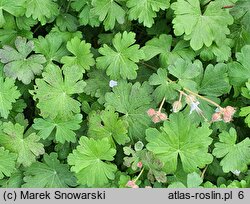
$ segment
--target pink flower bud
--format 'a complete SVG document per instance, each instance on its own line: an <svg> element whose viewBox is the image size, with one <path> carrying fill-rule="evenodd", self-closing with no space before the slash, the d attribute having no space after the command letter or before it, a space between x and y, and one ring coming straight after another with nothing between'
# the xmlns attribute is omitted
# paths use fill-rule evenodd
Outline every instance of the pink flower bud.
<svg viewBox="0 0 250 204"><path fill-rule="evenodd" d="M176 101L172 104L173 110L174 113L179 112L182 107L182 105L181 101Z"/></svg>
<svg viewBox="0 0 250 204"><path fill-rule="evenodd" d="M131 180L127 182L126 186L133 188L139 188L139 186L135 184L136 183L132 180Z"/></svg>
<svg viewBox="0 0 250 204"><path fill-rule="evenodd" d="M137 167L142 168L143 165L141 161L137 163Z"/></svg>
<svg viewBox="0 0 250 204"><path fill-rule="evenodd" d="M227 123L231 121L232 121L232 117L230 116L228 116L224 115L223 118L224 122Z"/></svg>
<svg viewBox="0 0 250 204"><path fill-rule="evenodd" d="M136 185L134 181L133 180L129 180L126 185L126 186L134 188L132 187Z"/></svg>
<svg viewBox="0 0 250 204"><path fill-rule="evenodd" d="M135 185L131 188L139 188L139 186L137 185Z"/></svg>
<svg viewBox="0 0 250 204"><path fill-rule="evenodd" d="M161 121L162 120L158 117L160 116L155 115L152 117L152 121L155 123L157 123Z"/></svg>
<svg viewBox="0 0 250 204"><path fill-rule="evenodd" d="M221 113L219 112L217 112L213 114L212 117L212 122L214 122L222 120Z"/></svg>
<svg viewBox="0 0 250 204"><path fill-rule="evenodd" d="M167 120L167 115L163 113L162 112L159 116L160 120L165 121L163 120Z"/></svg>
<svg viewBox="0 0 250 204"><path fill-rule="evenodd" d="M147 112L148 116L152 117L153 116L157 113L156 112L154 109L150 108Z"/></svg>
<svg viewBox="0 0 250 204"><path fill-rule="evenodd" d="M235 108L231 106L227 106L225 109L224 114L227 114L232 116L236 111Z"/></svg>
<svg viewBox="0 0 250 204"><path fill-rule="evenodd" d="M227 106L226 108L222 109L223 117L223 119L226 123L232 121L232 118L235 112L236 112L235 108L231 106Z"/></svg>

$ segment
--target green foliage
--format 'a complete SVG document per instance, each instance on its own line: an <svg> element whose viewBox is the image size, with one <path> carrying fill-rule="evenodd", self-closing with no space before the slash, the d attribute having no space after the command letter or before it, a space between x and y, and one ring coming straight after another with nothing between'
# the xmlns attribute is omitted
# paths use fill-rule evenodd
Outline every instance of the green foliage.
<svg viewBox="0 0 250 204"><path fill-rule="evenodd" d="M231 32L227 27L233 23L233 18L226 10L222 9L219 1L210 2L206 8L204 12L202 12L199 0L178 0L170 6L174 11L175 17L173 21L174 26L174 31L175 35L180 36L184 34L184 40L190 40L190 46L195 50L201 49L204 45L208 47L212 45L212 42L216 42L217 45L220 45L225 39L227 34Z"/></svg>
<svg viewBox="0 0 250 204"><path fill-rule="evenodd" d="M91 65L92 66L93 66L95 62L94 63L93 55L90 51L91 46L90 44L85 42L86 41L81 41L78 37L74 37L76 38L71 39L71 41L67 43L67 49L75 56L66 56L62 57L61 61L64 65L64 67L71 67L71 68L75 66L84 73L85 73L85 70L89 70Z"/></svg>
<svg viewBox="0 0 250 204"><path fill-rule="evenodd" d="M44 25L50 20L56 16L57 16L59 12L59 8L58 4L50 0L44 0L42 3L36 0L28 0L30 1L26 1L26 11L25 13L26 17L32 17L33 19L37 19L42 23L40 24Z"/></svg>
<svg viewBox="0 0 250 204"><path fill-rule="evenodd" d="M56 118L52 120L53 119L47 118L48 119L36 118L34 121L33 128L37 130L39 130L38 134L42 139L46 139L51 135L53 130L56 129L55 135L54 136L55 140L61 143L64 143L65 141L72 142L76 142L76 140L74 130L78 130L80 128L80 124L78 124L82 122L82 116L81 114L77 114L71 118L66 120L61 118Z"/></svg>
<svg viewBox="0 0 250 204"><path fill-rule="evenodd" d="M119 85L113 88L113 93L107 93L105 97L106 101L105 106L111 106L118 112L124 115L124 120L128 121L129 127L128 131L129 135L132 140L142 139L144 138L145 130L151 123L149 117L147 117L146 112L150 107L152 100L150 95L152 91L151 87L147 83L143 83L142 85L138 82L134 84L124 82L120 80Z"/></svg>
<svg viewBox="0 0 250 204"><path fill-rule="evenodd" d="M228 69L226 65L221 63L219 63L214 66L212 65L211 64L206 67L203 78L200 85L199 93L211 96L221 96L221 95L229 92L231 88L231 87L229 83L229 79L227 69Z"/></svg>
<svg viewBox="0 0 250 204"><path fill-rule="evenodd" d="M211 143L213 139L208 136L213 132L209 129L207 124L197 128L196 125L191 123L190 119L184 116L180 113L170 115L170 121L164 122L163 126L160 131L154 128L150 128L146 130L146 138L149 143L147 145L147 149L155 154L164 164L164 169L166 173L174 173L177 167L177 163L180 158L183 168L185 172L192 172L197 170L197 166L201 168L208 164L212 162L212 155L208 151L208 147Z"/></svg>
<svg viewBox="0 0 250 204"><path fill-rule="evenodd" d="M246 122L249 128L250 126L250 106L245 106L247 107L243 107L240 109L239 116L245 116L245 124ZM243 87L242 90L242 95L248 99L250 99L250 82L249 80L246 84L246 87Z"/></svg>
<svg viewBox="0 0 250 204"><path fill-rule="evenodd" d="M55 33L50 33L44 37L40 36L34 41L35 47L34 49L36 53L40 53L44 55L46 59L47 63L53 63L53 61L58 62L60 62L61 58L67 54L69 54L68 53L64 45L64 38L63 40L62 36L59 36Z"/></svg>
<svg viewBox="0 0 250 204"><path fill-rule="evenodd" d="M57 157L58 157L56 153L51 153L50 155L46 154L43 157L43 162L37 162L33 163L29 168L28 167L24 173L24 182L25 182L22 186L22 187L29 188L65 188L67 187L76 185L76 180L72 172L69 171L69 165L67 164L61 164Z"/></svg>
<svg viewBox="0 0 250 204"><path fill-rule="evenodd" d="M95 14L94 15L98 16L99 20L99 21L103 22L105 30L109 30L114 28L116 20L119 24L123 24L125 20L125 12L123 8L118 4L119 0L111 0L113 1L107 0L101 0L103 1L96 0L92 0L93 10L91 11Z"/></svg>
<svg viewBox="0 0 250 204"><path fill-rule="evenodd" d="M154 38L146 42L146 45L142 48L145 54L145 60L149 60L154 57L158 55L159 55L160 62L162 67L166 67L168 65L173 64L177 59L182 58L185 60L192 60L195 56L195 54L193 50L189 48L189 44L185 41L181 40L175 45L173 49L171 49L172 44L173 40L171 35L170 35L163 34L158 37L160 38Z"/></svg>
<svg viewBox="0 0 250 204"><path fill-rule="evenodd" d="M235 87L241 87L247 82L250 77L250 57L249 59L250 53L250 45L245 45L241 50L241 52L236 53L237 61L236 61L229 63L229 73L231 84Z"/></svg>
<svg viewBox="0 0 250 204"><path fill-rule="evenodd" d="M73 153L69 154L68 159L68 163L72 166L71 170L76 173L76 175L80 184L85 185L85 184L89 187L100 187L108 183L109 180L113 180L115 177L115 172L117 168L116 165L110 163L110 161L114 160L114 156L116 151L109 143L107 138L103 138L102 140L87 139L89 138L82 136L79 141L79 144L75 150L73 150Z"/></svg>
<svg viewBox="0 0 250 204"><path fill-rule="evenodd" d="M78 93L82 93L83 89L86 84L82 79L81 81L82 75L80 71L77 67L68 68L63 71L58 67L54 65L50 65L52 66L47 67L46 72L43 73L43 79L36 79L35 89L32 93L35 100L38 99L37 107L41 110L41 116L45 117L49 117L53 119L57 117L66 118L72 117L74 113L80 113L80 103L76 100L71 97L72 94Z"/></svg>
<svg viewBox="0 0 250 204"><path fill-rule="evenodd" d="M0 178L1 180L4 176L4 175L9 177L14 171L15 169L16 154L12 153L11 153L7 150L6 150L2 147L0 147L0 162L1 160L0 169Z"/></svg>
<svg viewBox="0 0 250 204"><path fill-rule="evenodd" d="M116 113L112 110L106 110L99 113L93 112L89 114L89 124L88 135L93 138L96 139L109 138L112 142L113 140L116 142L123 145L129 142L129 138L127 134L127 129L128 125L126 121L119 119L119 117L117 113Z"/></svg>
<svg viewBox="0 0 250 204"><path fill-rule="evenodd" d="M247 169L247 165L249 165L250 163L250 142L249 138L247 138L240 142L236 144L237 136L236 130L232 128L227 132L222 132L219 136L220 142L215 143L215 147L212 154L218 158L223 158L220 163L224 172L235 171L235 170L242 171L246 171Z"/></svg>
<svg viewBox="0 0 250 204"><path fill-rule="evenodd" d="M0 58L1 62L5 64L4 69L5 75L14 79L19 78L17 79L21 81L25 84L29 84L34 78L34 75L38 75L41 74L43 68L42 64L46 62L46 60L43 55L33 55L29 56L32 51L34 48L34 43L31 41L25 42L27 41L25 38L17 37L15 44L16 49L13 48L9 46L3 46L3 49L0 49Z"/></svg>
<svg viewBox="0 0 250 204"><path fill-rule="evenodd" d="M84 89L84 91L85 93L94 97L98 98L98 102L102 104L105 102L105 95L108 91L109 93L111 89L109 86L109 82L110 80L103 70L93 70L90 72L88 72L88 77L89 77L86 81L86 85Z"/></svg>
<svg viewBox="0 0 250 204"><path fill-rule="evenodd" d="M165 97L167 101L171 101L175 99L178 95L179 94L175 91L180 87L177 84L172 82L173 81L168 80L168 76L167 78L168 73L166 69L159 68L157 71L157 74L155 73L152 74L149 79L149 84L158 87L154 89L153 96L157 102L159 102Z"/></svg>
<svg viewBox="0 0 250 204"><path fill-rule="evenodd" d="M119 188L250 188L250 144L249 140L250 126L250 0L45 0L0 0L0 188L84 188L88 187Z"/></svg>
<svg viewBox="0 0 250 204"><path fill-rule="evenodd" d="M174 182L169 185L168 188L187 188L185 187L190 188L199 188L203 181L203 179L195 172L188 174L187 177L187 183L186 187L182 182Z"/></svg>
<svg viewBox="0 0 250 204"><path fill-rule="evenodd" d="M1 124L0 129L0 143L5 149L17 154L17 165L21 164L26 167L30 166L32 163L36 161L36 157L37 157L42 154L44 154L44 151L43 144L39 143L39 138L35 133L31 133L31 134L25 137L24 136L24 127L17 123L15 124L8 122L9 123L5 123Z"/></svg>
<svg viewBox="0 0 250 204"><path fill-rule="evenodd" d="M80 24L82 25L86 25L88 24L92 26L98 26L100 23L98 19L98 16L95 15L92 8L93 8L91 4L91 0L72 0L71 7L78 12L79 12L79 16L78 14Z"/></svg>
<svg viewBox="0 0 250 204"><path fill-rule="evenodd" d="M12 104L16 102L16 101L20 96L21 95L14 83L14 80L9 78L5 78L5 80L1 75L0 77L0 88L1 86L0 93L0 116L6 119L7 119L8 116L12 108Z"/></svg>
<svg viewBox="0 0 250 204"><path fill-rule="evenodd" d="M4 26L6 23L6 19L4 13L5 12L12 14L14 16L20 16L24 14L25 10L24 4L26 0L21 0L17 1L11 0L0 0L0 6L1 4L0 13L0 28Z"/></svg>
<svg viewBox="0 0 250 204"><path fill-rule="evenodd" d="M99 53L104 56L97 57L97 68L101 69L105 69L108 76L112 79L135 79L137 75L137 71L138 67L136 63L140 61L139 60L144 58L144 54L142 50L139 50L139 45L135 44L135 33L131 32L129 32L129 33L125 31L126 32L116 34L113 39L112 43L116 51L115 51L107 45L105 44L99 49Z"/></svg>
<svg viewBox="0 0 250 204"><path fill-rule="evenodd" d="M129 9L128 14L130 20L134 20L138 19L139 24L140 23L144 23L142 24L147 27L151 27L152 26L154 22L154 18L157 16L156 14L160 9L163 10L167 9L169 6L169 0L153 0L155 1L147 0L128 0L126 5Z"/></svg>

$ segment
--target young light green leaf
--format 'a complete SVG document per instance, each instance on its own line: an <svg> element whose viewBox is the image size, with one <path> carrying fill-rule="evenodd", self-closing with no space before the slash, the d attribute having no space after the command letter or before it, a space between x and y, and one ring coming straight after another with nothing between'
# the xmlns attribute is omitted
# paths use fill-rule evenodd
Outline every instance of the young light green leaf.
<svg viewBox="0 0 250 204"><path fill-rule="evenodd" d="M197 82L194 79L202 74L203 69L202 67L202 63L198 60L194 61L194 63L190 62L192 61L187 61L181 58L178 58L173 65L168 66L168 69L170 73L171 74L177 78L178 78L178 84L186 88L192 89L193 90L197 90L198 86Z"/></svg>
<svg viewBox="0 0 250 204"><path fill-rule="evenodd" d="M65 46L64 40L61 36L57 34L52 32L53 33L50 33L44 37L40 36L39 35L37 40L36 38L34 42L35 46L34 50L36 53L40 53L44 55L46 59L48 64L51 63L53 63L53 61L60 62L61 58L66 55L68 54L68 52Z"/></svg>
<svg viewBox="0 0 250 204"><path fill-rule="evenodd" d="M189 44L185 41L179 41L172 50L171 48L173 39L171 35L161 34L158 38L154 38L146 42L145 46L141 49L144 51L145 55L145 59L146 61L160 54L160 59L161 65L164 69L165 68L169 65L174 63L178 58L182 58L185 60L191 61L195 56L194 50L190 49L190 48Z"/></svg>
<svg viewBox="0 0 250 204"><path fill-rule="evenodd" d="M166 69L159 68L157 71L157 73L152 74L149 79L149 84L154 86L158 86L154 89L153 96L157 103L158 103L165 97L168 102L170 102L179 96L178 95L177 89L181 88L175 83L171 82L168 78L168 73Z"/></svg>
<svg viewBox="0 0 250 204"><path fill-rule="evenodd" d="M25 1L27 0L17 0L19 1L11 0L0 0L0 6L1 4L0 13L0 28L1 28L5 25L6 21L4 13L5 12L12 14L14 16L20 16L24 14L25 10Z"/></svg>
<svg viewBox="0 0 250 204"><path fill-rule="evenodd" d="M50 155L46 154L43 157L43 162L38 162L38 161L34 163L29 167L25 170L23 179L25 183L21 187L28 188L64 188L71 187L76 185L76 179L73 174L69 169L69 165L60 163L60 162L57 157L57 153L52 152Z"/></svg>
<svg viewBox="0 0 250 204"><path fill-rule="evenodd" d="M0 77L0 116L6 119L7 119L8 116L13 105L20 96L21 95L16 86L15 85L15 81L12 79L8 78L8 77L4 79L1 75Z"/></svg>
<svg viewBox="0 0 250 204"><path fill-rule="evenodd" d="M126 5L129 9L129 13L128 11L130 21L131 20L137 20L140 22L138 23L143 23L143 25L147 27L151 27L153 25L154 21L154 19L157 15L156 13L161 10L165 10L168 8L169 8L170 3L169 0L152 0L154 1L148 0L128 0Z"/></svg>
<svg viewBox="0 0 250 204"><path fill-rule="evenodd" d="M230 171L234 171L236 170L244 172L247 170L247 165L249 165L250 163L250 139L246 138L242 141L236 144L237 136L236 130L234 128L230 128L229 132L224 131L220 134L219 135L219 142L215 143L215 147L212 154L218 158L222 158L220 165L221 165L224 172L227 173Z"/></svg>
<svg viewBox="0 0 250 204"><path fill-rule="evenodd" d="M92 10L93 14L99 16L99 21L102 21L104 25L105 30L109 30L114 28L116 20L119 24L123 24L125 20L125 12L123 8L117 3L117 0L111 0L113 1L107 0L101 0L103 1L97 0L92 0L93 9Z"/></svg>
<svg viewBox="0 0 250 204"><path fill-rule="evenodd" d="M67 44L67 49L75 56L66 56L62 57L61 62L65 65L62 67L71 67L75 66L84 73L85 73L85 70L89 70L91 65L92 67L95 63L94 59L93 58L93 54L90 52L91 44L84 42L86 41L82 41L77 37L72 38Z"/></svg>
<svg viewBox="0 0 250 204"><path fill-rule="evenodd" d="M183 168L185 172L192 172L197 170L197 167L202 168L207 164L211 163L213 159L212 155L208 151L208 147L212 142L212 138L209 137L212 131L209 128L207 124L203 124L201 127L197 127L196 124L192 123L189 117L185 117L182 113L178 112L180 113L170 115L169 121L165 121L163 126L160 131L154 128L150 128L146 130L146 139L149 143L146 146L148 150L153 152L165 165L164 169L166 173L174 173L177 167L178 157L180 158Z"/></svg>
<svg viewBox="0 0 250 204"><path fill-rule="evenodd" d="M89 114L89 123L88 136L89 136L95 139L110 138L108 139L115 140L118 144L122 145L126 144L130 140L127 134L128 130L128 125L126 121L119 118L119 117L118 113L115 113L114 110L109 110L107 109L103 111L99 113L98 113L94 111L93 112Z"/></svg>
<svg viewBox="0 0 250 204"><path fill-rule="evenodd" d="M15 171L15 167L17 155L13 153L11 153L7 150L4 149L4 147L0 147L0 175L0 179L3 179L5 175L6 176L8 177Z"/></svg>
<svg viewBox="0 0 250 204"><path fill-rule="evenodd" d="M36 161L36 157L37 157L42 154L44 154L44 151L43 144L39 143L39 139L41 139L34 133L32 133L26 137L24 137L24 127L17 123L13 124L10 122L6 123L3 123L0 127L0 143L5 149L17 154L17 165L21 164L25 167L29 167L32 163Z"/></svg>
<svg viewBox="0 0 250 204"><path fill-rule="evenodd" d="M115 180L115 173L117 169L116 165L109 162L114 160L114 156L116 153L116 149L112 148L107 138L103 138L102 140L96 140L82 136L79 141L79 144L75 150L73 150L73 153L69 154L68 159L68 164L72 166L71 171L75 172L79 183L83 185L87 185L89 187L101 187L109 182L109 180Z"/></svg>
<svg viewBox="0 0 250 204"><path fill-rule="evenodd" d="M142 50L139 49L139 45L135 44L135 33L131 32L127 33L125 30L125 32L116 34L112 41L115 50L114 50L107 45L105 44L99 49L99 53L104 56L97 57L97 68L106 70L107 75L111 77L110 78L114 80L121 79L135 79L137 75L136 69L138 71L138 67L136 63L140 61L139 60L144 58L144 54Z"/></svg>
<svg viewBox="0 0 250 204"><path fill-rule="evenodd" d="M44 0L41 2L37 0L28 0L30 1L26 1L26 11L25 15L28 17L32 16L32 18L36 20L37 18L41 23L41 25L45 25L49 19L50 19L58 15L59 13L59 6L56 2L49 0Z"/></svg>
<svg viewBox="0 0 250 204"><path fill-rule="evenodd" d="M82 121L82 116L81 114L77 114L73 116L73 117L66 120L59 118L51 119L49 118L45 119L39 118L35 118L33 126L34 129L39 130L38 135L39 136L43 139L44 139L48 138L51 134L54 129L55 131L55 140L61 143L70 142L76 142L76 138L75 137L76 135L74 131L79 129L80 128L80 124Z"/></svg>
<svg viewBox="0 0 250 204"><path fill-rule="evenodd" d="M214 66L210 64L206 67L203 78L200 85L199 92L199 93L211 96L216 96L214 97L220 96L229 92L231 88L230 83L229 85L228 69L227 65L222 63L219 63Z"/></svg>
<svg viewBox="0 0 250 204"><path fill-rule="evenodd" d="M240 109L239 116L245 117L245 121L244 119L245 123L249 126L247 127L250 127L250 106L245 106L247 107L243 107Z"/></svg>
<svg viewBox="0 0 250 204"><path fill-rule="evenodd" d="M91 1L93 0L72 0L71 7L78 12L79 12L79 21L81 25L85 25L89 24L91 26L99 26L100 22L98 18L99 17L95 15L92 9L94 7L91 5Z"/></svg>
<svg viewBox="0 0 250 204"><path fill-rule="evenodd" d="M28 41L28 43L26 38L18 37L17 37L15 41L15 45L16 49L13 48L7 45L3 46L3 47L0 51L0 58L1 62L5 64L4 69L6 76L16 79L16 78L21 81L25 84L29 84L34 78L35 75L37 75L41 74L43 68L42 64L46 62L46 60L43 55L35 54L29 56L32 51L33 51L34 47L34 42L32 41Z"/></svg>
<svg viewBox="0 0 250 204"><path fill-rule="evenodd" d="M56 24L59 28L62 31L66 31L66 30L70 32L74 32L78 30L77 29L79 22L78 24L78 19L74 16L68 13L61 13L61 14L57 16L56 20Z"/></svg>
<svg viewBox="0 0 250 204"><path fill-rule="evenodd" d="M111 106L118 112L124 114L123 118L128 121L129 125L129 135L132 140L136 140L139 139L144 140L145 133L145 129L151 124L151 120L147 115L147 111L152 105L152 99L151 95L152 89L147 83L143 83L142 85L138 82L132 85L131 83L127 83L123 81L119 81L118 85L113 88L113 92L105 94L106 101L105 106Z"/></svg>
<svg viewBox="0 0 250 204"><path fill-rule="evenodd" d="M200 75L201 73L200 69L197 68L197 66L200 66L200 62L199 61L195 61L197 62L193 64L189 61L186 61L181 58L179 58L175 63L174 65L170 65L168 68L168 69L170 73L171 74L179 79L192 79Z"/></svg>
<svg viewBox="0 0 250 204"><path fill-rule="evenodd" d="M63 71L58 67L54 65L50 65L46 68L46 72L43 73L43 79L36 79L36 84L34 88L36 90L30 91L33 95L34 100L38 100L37 107L41 110L41 115L45 118L49 117L53 119L57 117L66 118L70 118L76 113L80 113L80 103L76 100L71 97L74 94L78 93L82 93L84 88L86 84L82 79L82 74L77 67L68 68L63 70Z"/></svg>
<svg viewBox="0 0 250 204"><path fill-rule="evenodd" d="M174 31L175 35L180 36L184 34L184 40L190 40L191 47L195 50L200 50L205 44L208 48L214 42L219 45L225 40L227 34L231 33L230 32L227 26L233 24L233 18L225 9L221 9L220 2L215 1L211 2L207 5L206 10L202 13L200 4L200 0L178 0L172 4L171 7L174 11L175 17L173 20L174 27Z"/></svg>

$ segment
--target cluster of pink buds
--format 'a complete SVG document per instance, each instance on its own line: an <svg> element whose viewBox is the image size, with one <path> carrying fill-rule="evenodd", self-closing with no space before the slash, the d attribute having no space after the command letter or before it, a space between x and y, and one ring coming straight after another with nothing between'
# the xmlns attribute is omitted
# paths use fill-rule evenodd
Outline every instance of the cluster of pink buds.
<svg viewBox="0 0 250 204"><path fill-rule="evenodd" d="M157 111L151 108L147 111L148 116L149 116L151 117L153 122L155 123L159 123L158 122L167 120L167 115L165 113L161 113L161 111Z"/></svg>
<svg viewBox="0 0 250 204"><path fill-rule="evenodd" d="M233 116L236 111L234 107L230 106L226 106L228 107L216 109L216 111L212 116L212 122L220 121L224 120L223 121L227 123L231 121L232 121Z"/></svg>
<svg viewBox="0 0 250 204"><path fill-rule="evenodd" d="M126 186L133 188L139 188L138 184L137 186L135 182L136 181L131 180L127 182Z"/></svg>

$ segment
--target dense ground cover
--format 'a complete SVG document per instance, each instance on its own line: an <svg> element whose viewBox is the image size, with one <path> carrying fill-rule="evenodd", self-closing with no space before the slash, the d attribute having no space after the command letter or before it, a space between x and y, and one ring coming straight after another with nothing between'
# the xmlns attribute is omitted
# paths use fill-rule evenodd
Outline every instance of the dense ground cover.
<svg viewBox="0 0 250 204"><path fill-rule="evenodd" d="M250 136L250 0L42 0L0 0L0 187L130 187L134 188L153 187L173 188L178 187L250 187Z"/></svg>

